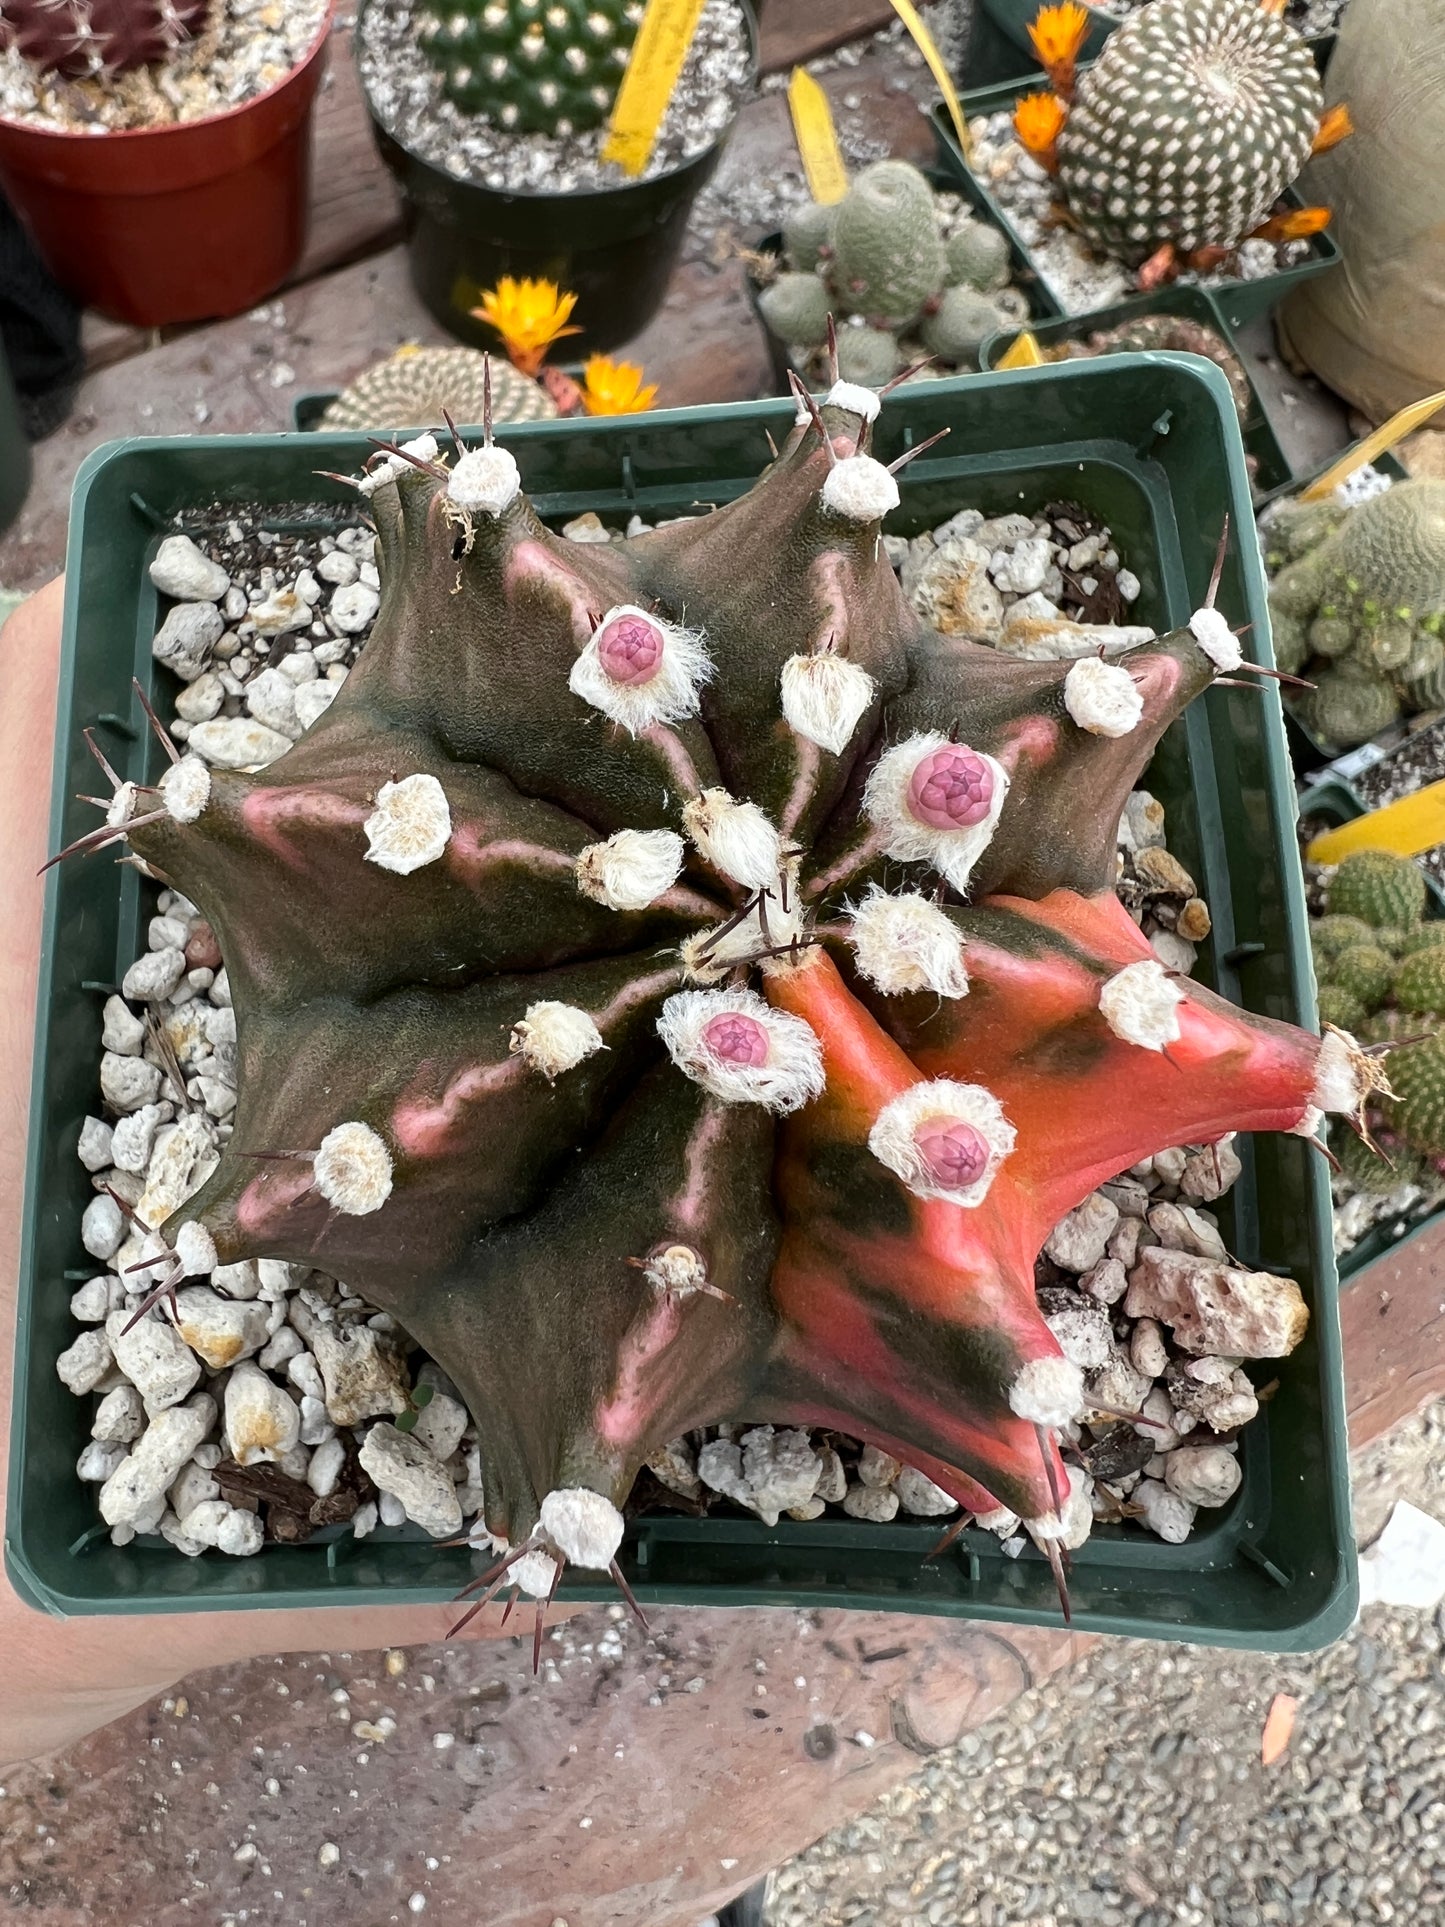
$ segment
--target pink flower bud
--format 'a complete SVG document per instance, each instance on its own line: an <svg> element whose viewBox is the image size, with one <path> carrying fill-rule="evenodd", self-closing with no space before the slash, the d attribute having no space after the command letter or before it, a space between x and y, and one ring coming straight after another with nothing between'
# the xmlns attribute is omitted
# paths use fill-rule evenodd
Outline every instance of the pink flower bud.
<svg viewBox="0 0 1445 1927"><path fill-rule="evenodd" d="M768 1038L763 1025L754 1018L744 1013L731 1012L716 1015L703 1028L703 1042L710 1053L720 1061L741 1066L760 1067L766 1063L768 1054Z"/></svg>
<svg viewBox="0 0 1445 1927"><path fill-rule="evenodd" d="M915 1129L914 1144L923 1163L941 1190L961 1190L973 1185L983 1174L990 1159L990 1148L980 1132L963 1120L944 1116L925 1117Z"/></svg>
<svg viewBox="0 0 1445 1927"><path fill-rule="evenodd" d="M986 760L966 746L949 743L924 755L915 768L907 790L907 804L911 815L928 827L945 831L970 827L985 820L990 812L994 788L992 772Z"/></svg>
<svg viewBox="0 0 1445 1927"><path fill-rule="evenodd" d="M597 657L611 681L628 686L646 682L654 676L664 651L665 637L659 626L640 613L627 612L613 616L596 634Z"/></svg>

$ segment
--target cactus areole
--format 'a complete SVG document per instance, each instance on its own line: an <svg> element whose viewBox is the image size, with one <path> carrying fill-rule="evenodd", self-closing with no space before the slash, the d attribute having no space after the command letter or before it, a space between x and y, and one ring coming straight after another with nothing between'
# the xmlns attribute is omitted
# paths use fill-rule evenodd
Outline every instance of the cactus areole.
<svg viewBox="0 0 1445 1927"><path fill-rule="evenodd" d="M480 1433L488 1533L545 1592L565 1563L615 1570L623 1503L645 1458L688 1429L732 1420L836 1427L906 1459L974 1512L1012 1508L1048 1543L1067 1482L1053 1433L1082 1409L1083 1385L1036 1307L1033 1261L1054 1224L1104 1179L1161 1148L1244 1130L1314 1131L1324 1109L1356 1110L1367 1071L1355 1045L1248 1014L1163 969L1113 893L1116 823L1162 732L1218 671L1189 627L1118 658L1140 698L1133 725L1100 734L1071 715L1068 663L1019 661L927 630L905 603L879 539L895 478L868 454L869 420L836 403L801 415L782 453L752 490L726 507L619 544L574 546L542 525L500 448L442 456L433 438L374 458L365 486L378 531L384 602L373 634L335 702L292 749L257 774L171 768L158 796L125 795L87 845L126 835L146 865L200 905L223 945L239 1027L239 1105L218 1169L164 1228L173 1256L154 1300L201 1249L221 1264L267 1256L325 1268L392 1314L462 1388Z"/></svg>

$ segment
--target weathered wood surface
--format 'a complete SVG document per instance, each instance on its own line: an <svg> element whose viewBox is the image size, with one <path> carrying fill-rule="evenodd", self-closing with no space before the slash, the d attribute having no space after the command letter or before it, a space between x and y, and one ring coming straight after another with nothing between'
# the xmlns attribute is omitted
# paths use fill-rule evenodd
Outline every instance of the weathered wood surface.
<svg viewBox="0 0 1445 1927"><path fill-rule="evenodd" d="M1441 1219L1392 1254L1385 1255L1342 1293L1341 1307L1351 1443L1356 1448L1386 1433L1433 1398L1445 1396L1445 1219Z"/></svg>

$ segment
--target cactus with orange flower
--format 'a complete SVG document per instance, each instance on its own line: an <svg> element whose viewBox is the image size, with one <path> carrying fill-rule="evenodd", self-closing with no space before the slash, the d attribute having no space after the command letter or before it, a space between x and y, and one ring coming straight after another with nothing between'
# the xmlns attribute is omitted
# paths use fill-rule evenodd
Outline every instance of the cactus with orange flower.
<svg viewBox="0 0 1445 1927"><path fill-rule="evenodd" d="M974 1513L1011 1508L1056 1556L1064 1475L1055 1435L1081 1413L1085 1387L1035 1302L1034 1259L1054 1223L1105 1178L1163 1147L1251 1129L1314 1133L1322 1111L1358 1108L1371 1066L1352 1043L1246 1013L1163 967L1114 895L1116 822L1164 730L1215 677L1244 667L1238 641L1216 609L1114 661L1025 662L926 629L904 599L879 539L899 482L869 451L877 397L840 382L820 410L800 391L800 418L778 458L740 500L625 541L579 547L552 534L526 500L516 459L490 437L445 455L432 436L376 454L358 483L377 522L384 601L374 631L336 700L289 751L258 773L219 771L177 754L143 804L126 784L88 846L121 839L207 915L225 953L239 1035L240 1090L232 1134L209 1181L171 1217L152 1300L214 1266L272 1257L325 1268L394 1316L460 1387L477 1422L485 1480L484 1529L503 1559L472 1588L550 1594L565 1563L615 1572L631 1484L648 1457L690 1428L743 1420L837 1427L908 1460Z"/></svg>

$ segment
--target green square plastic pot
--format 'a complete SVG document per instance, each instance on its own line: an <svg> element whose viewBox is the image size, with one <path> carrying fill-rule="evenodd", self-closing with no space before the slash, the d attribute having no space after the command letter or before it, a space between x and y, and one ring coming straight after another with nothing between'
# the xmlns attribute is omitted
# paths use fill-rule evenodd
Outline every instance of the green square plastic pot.
<svg viewBox="0 0 1445 1927"><path fill-rule="evenodd" d="M67 1299L89 1272L78 1237L89 1181L74 1152L81 1120L96 1101L101 1006L144 938L145 887L133 869L102 861L59 865L48 877L25 1210L6 1558L13 1581L37 1603L66 1615L450 1598L475 1569L465 1549L443 1549L408 1527L265 1549L253 1559L185 1558L158 1539L113 1546L73 1468L88 1433L88 1406L60 1386L54 1360L75 1335ZM1291 1271L1313 1310L1305 1342L1268 1369L1280 1388L1243 1442L1241 1493L1177 1547L1133 1529L1099 1529L1073 1560L1074 1623L1089 1630L1281 1649L1313 1648L1349 1624L1356 1603L1336 1297L1324 1166L1297 1137L1241 1140L1245 1170L1222 1215L1225 1238L1244 1262ZM966 505L995 514L1071 496L1107 520L1141 582L1139 618L1166 629L1201 603L1225 513L1247 530L1250 505L1238 425L1222 374L1193 357L1121 357L925 384L890 397L876 429L877 453L889 461L945 425L951 436L903 470L898 533L929 529ZM88 724L125 777L147 777L156 763L129 680L158 685L150 644L158 613L146 561L179 510L271 503L355 504L316 470L355 471L369 449L362 435L119 441L91 455L77 478L72 519L52 825L53 848L78 831ZM1255 1011L1312 1024L1315 1016L1289 770L1275 695L1215 689L1165 738L1148 780L1169 811L1171 844L1211 902L1215 935L1200 957L1204 977ZM1010 1560L992 1535L970 1527L945 1556L925 1565L937 1522L699 1520L647 1515L630 1522L621 1562L642 1601L673 1604L847 1606L1057 1625L1052 1575L1032 1548ZM792 402L767 402L500 429L542 514L556 524L590 509L614 526L728 501L746 490L792 423ZM1235 543L1224 573L1220 606L1264 637L1264 581L1253 542ZM609 1598L608 1581L566 1574L569 1598Z"/></svg>
<svg viewBox="0 0 1445 1927"><path fill-rule="evenodd" d="M1337 264L1341 257L1331 234L1326 230L1310 238L1308 257L1293 267L1250 280L1230 280L1211 290L1228 325L1234 330L1273 309L1291 288ZM974 175L960 147L947 108L939 101L931 111L941 166L961 182L971 184L972 196L990 220L1008 233L1025 256L1056 311L1061 310L1027 245L993 194ZM961 102L966 119L1002 111L1011 112L1021 96L1037 89L1041 81L1037 75L966 93ZM1304 204L1292 186L1282 198L1293 209Z"/></svg>
<svg viewBox="0 0 1445 1927"><path fill-rule="evenodd" d="M1420 1217L1376 1226L1337 1261L1341 1287L1355 1285L1381 1257L1393 1254L1436 1222L1445 1211L1444 1204ZM1337 776L1325 775L1302 792L1299 799L1299 817L1318 817L1333 826L1354 820L1365 813L1366 805L1355 788ZM1445 892L1427 870L1426 918L1433 919L1445 917Z"/></svg>
<svg viewBox="0 0 1445 1927"><path fill-rule="evenodd" d="M1057 316L1025 324L1042 348L1078 338L1099 330L1111 329L1139 316L1160 313L1179 315L1213 329L1238 356L1239 347L1210 290L1185 285L1142 294L1085 316ZM1257 500L1269 499L1289 485L1292 473L1244 359L1240 356L1251 398L1250 413L1241 428L1246 451L1256 462L1251 488ZM992 370L1025 329L1011 327L988 336L980 349L980 367Z"/></svg>

